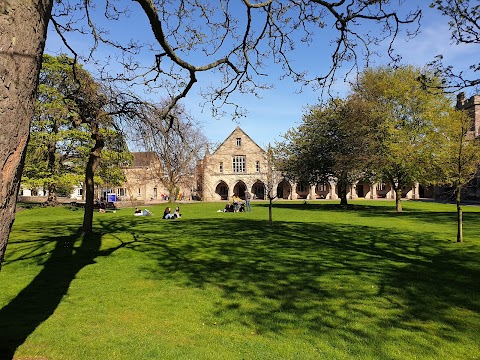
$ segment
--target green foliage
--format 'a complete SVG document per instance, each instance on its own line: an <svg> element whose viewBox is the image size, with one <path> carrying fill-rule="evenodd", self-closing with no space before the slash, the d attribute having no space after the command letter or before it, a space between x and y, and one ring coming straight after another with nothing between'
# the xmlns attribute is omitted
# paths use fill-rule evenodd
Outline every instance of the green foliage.
<svg viewBox="0 0 480 360"><path fill-rule="evenodd" d="M133 217L133 208L105 214L95 213L94 227L99 235L83 239L75 235L83 212L57 208L24 210L19 212L11 233L11 241L0 277L0 347L17 346L14 358L85 359L444 359L468 359L480 352L480 292L479 285L480 228L474 223L480 213L479 207L466 207L465 244L449 242L455 238L455 207L451 205L408 201L402 214L394 213L391 201L355 201L347 209L330 202L320 201L304 205L292 202L276 202L276 226L267 227L268 207L266 203L253 202L253 213L216 213L225 203L181 204L182 219L162 221L163 206L150 207L153 217Z"/></svg>
<svg viewBox="0 0 480 360"><path fill-rule="evenodd" d="M91 130L89 125L83 122L82 117L90 106L96 106L97 101L87 104L87 98L104 97L99 91L99 85L94 82L90 74L83 69L79 64L75 64L75 75L73 71L73 60L64 55L56 57L44 54L40 77L35 114L32 123L22 182L32 189L38 187L48 188L50 184L56 184L58 190L61 195L68 195L73 185L78 185L83 181L87 160L94 142L91 136ZM127 148L124 137L113 125L112 121L105 121L100 130L105 140L105 146L100 164L99 178L100 182L115 185L122 183L125 179L121 168L131 163L131 155ZM78 90L82 86L82 101L78 101ZM90 88L85 88L89 84Z"/></svg>
<svg viewBox="0 0 480 360"><path fill-rule="evenodd" d="M284 137L286 141L277 144L276 152L278 160L277 167L293 178L309 184L314 184L328 181L330 177L341 178L350 182L357 180L365 171L368 157L370 128L363 108L363 104L352 98L346 100L336 99L330 100L325 106L314 106L305 114L299 127L288 131Z"/></svg>
<svg viewBox="0 0 480 360"><path fill-rule="evenodd" d="M451 185L455 187L465 185L477 174L480 164L480 138L475 138L474 133L474 121L466 111L461 111L452 109L450 116L442 126L442 151L438 153L437 161L435 163L437 171L437 176L433 179L432 183L446 185Z"/></svg>
<svg viewBox="0 0 480 360"><path fill-rule="evenodd" d="M326 183L332 178L336 179L339 189L339 195L344 205L346 201L347 185L368 174L372 135L369 119L366 115L363 103L352 97L346 100L333 99L325 105L312 107L303 117L302 122L298 128L289 130L284 137L284 141L276 144L276 167L290 178L309 184Z"/></svg>
<svg viewBox="0 0 480 360"><path fill-rule="evenodd" d="M441 134L438 130L450 115L452 104L451 100L446 94L430 92L418 80L421 70L410 66L393 69L385 67L366 70L361 76L354 88L354 94L366 104L372 124L371 130L376 133L375 146L372 152L373 168L379 177L388 179L395 189L400 189L404 186L430 179L434 175L434 169L430 166L441 149ZM431 77L432 85L435 81L440 84L441 79Z"/></svg>

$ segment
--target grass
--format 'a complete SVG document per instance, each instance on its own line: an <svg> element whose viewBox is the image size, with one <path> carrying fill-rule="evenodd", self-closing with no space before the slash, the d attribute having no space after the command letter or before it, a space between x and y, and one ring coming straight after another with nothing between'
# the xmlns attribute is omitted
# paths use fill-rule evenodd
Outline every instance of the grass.
<svg viewBox="0 0 480 360"><path fill-rule="evenodd" d="M134 217L130 208L115 213L95 214L95 236L83 240L76 234L84 213L74 208L31 208L19 212L12 231L4 265L0 275L0 359L30 360L97 359L480 359L480 228L477 224L480 214L480 207L465 207L465 243L455 243L455 208L451 205L405 201L404 213L396 214L392 201L356 201L346 208L330 202L300 203L275 203L273 227L267 227L268 209L266 204L254 203L252 213L218 213L224 204L207 203L181 204L183 218L176 220L162 220L163 206L151 207L154 217Z"/></svg>

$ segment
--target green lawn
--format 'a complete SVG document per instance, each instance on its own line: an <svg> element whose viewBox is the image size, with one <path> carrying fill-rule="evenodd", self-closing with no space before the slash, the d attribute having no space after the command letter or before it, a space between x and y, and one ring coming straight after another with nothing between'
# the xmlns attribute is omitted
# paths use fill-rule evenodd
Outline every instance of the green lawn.
<svg viewBox="0 0 480 360"><path fill-rule="evenodd" d="M163 206L150 207L153 217L134 217L132 208L104 214L95 213L95 229L98 235L83 240L75 235L83 217L82 210L63 208L36 208L19 211L12 231L4 265L0 275L0 359L38 360L123 359L480 359L480 207L465 207L464 243L456 243L455 207L451 205L409 201L404 203L404 213L396 214L392 201L355 201L347 209L330 202L300 203L276 202L273 214L274 226L268 227L268 206L264 203L253 203L253 213L217 213L225 204L215 203L181 204L182 219L162 221Z"/></svg>

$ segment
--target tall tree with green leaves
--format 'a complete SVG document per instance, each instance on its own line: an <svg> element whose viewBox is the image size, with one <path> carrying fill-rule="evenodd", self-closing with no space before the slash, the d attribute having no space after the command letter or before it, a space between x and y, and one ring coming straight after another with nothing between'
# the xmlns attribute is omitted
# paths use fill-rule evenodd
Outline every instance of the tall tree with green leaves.
<svg viewBox="0 0 480 360"><path fill-rule="evenodd" d="M125 139L115 121L115 116L124 115L126 110L132 110L128 107L120 108L115 94L105 92L86 70L72 59L64 55L56 57L45 55L40 76L37 106L32 124L31 135L32 141L28 147L24 180L36 184L46 184L49 192L49 202L56 204L55 192L60 183L63 187L84 182L86 193L86 202L83 228L85 232L90 232L93 216L94 188L95 182L107 183L112 186L119 185L125 180L122 169L129 164L131 158ZM97 168L100 170L95 177Z"/></svg>
<svg viewBox="0 0 480 360"><path fill-rule="evenodd" d="M44 55L43 63L40 75L36 106L30 130L30 140L27 150L22 182L32 188L41 187L48 191L48 197L47 204L56 205L57 201L56 197L57 187L61 184L67 187L73 187L72 180L78 184L79 180L71 176L72 173L79 176L79 172L74 172L71 165L72 161L69 157L68 147L71 142L70 139L76 132L69 106L69 100L66 99L65 94L72 91L73 83L68 80L69 74L72 70L68 60L65 56L56 57Z"/></svg>
<svg viewBox="0 0 480 360"><path fill-rule="evenodd" d="M436 155L440 150L439 133L437 129L443 118L448 117L452 106L452 101L446 94L438 93L433 93L418 80L421 74L421 69L410 66L396 68L382 67L374 69L368 69L361 74L357 82L353 87L354 95L365 104L371 124L371 130L375 135L375 145L371 151L371 158L374 164L372 168L379 179L383 178L389 181L396 194L396 210L401 213L402 209L401 199L403 189L423 180L427 180L434 176L432 165ZM441 82L441 79L431 76L432 84Z"/></svg>
<svg viewBox="0 0 480 360"><path fill-rule="evenodd" d="M436 158L435 164L436 170L436 176L430 183L451 186L454 190L457 213L457 242L463 242L463 220L462 197L462 190L480 172L480 137L475 137L474 120L466 111L461 111L452 109L448 118L446 118L439 130L442 135L441 141L442 145L441 150Z"/></svg>
<svg viewBox="0 0 480 360"><path fill-rule="evenodd" d="M347 196L348 186L368 173L370 143L371 139L370 125L362 102L352 97L346 100L338 99L333 99L324 105L313 106L303 117L302 122L298 128L290 129L284 136L285 140L276 144L276 162L277 168L289 177L298 181L310 184L327 183L332 179L336 181L338 188L338 195L343 206L348 204Z"/></svg>

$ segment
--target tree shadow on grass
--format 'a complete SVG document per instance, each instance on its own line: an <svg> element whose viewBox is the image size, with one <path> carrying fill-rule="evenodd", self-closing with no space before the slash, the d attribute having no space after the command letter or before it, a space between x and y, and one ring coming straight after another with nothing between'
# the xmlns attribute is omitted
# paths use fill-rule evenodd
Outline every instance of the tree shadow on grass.
<svg viewBox="0 0 480 360"><path fill-rule="evenodd" d="M317 338L333 332L347 344L354 342L370 342L370 355L388 359L389 353L381 354L384 343L402 341L407 337L410 344L416 344L430 354L441 353L434 341L429 345L423 339L440 337L446 341L458 341L465 334L458 330L464 326L463 321L450 315L453 308L477 314L480 310L479 267L477 262L478 252L463 252L451 244L438 241L428 233L373 229L368 227L309 223L278 223L272 228L265 227L265 221L242 221L226 219L219 224L216 220L190 220L181 225L196 236L173 242L158 241L154 238L143 239L133 247L157 259L158 269L146 268L154 278L172 277L181 285L202 288L218 288L221 294L212 318L223 326L235 321L249 327L257 334L287 333L293 331L309 334L312 342Z"/></svg>
<svg viewBox="0 0 480 360"><path fill-rule="evenodd" d="M24 260L35 261L43 266L41 270L28 286L23 289L9 304L0 309L0 360L12 360L16 350L36 328L52 315L66 293L72 281L80 270L89 265L94 264L96 258L108 256L118 249L128 246L131 242L121 242L118 246L101 250L101 233L83 237L73 231L70 235L59 236L51 235L45 235L36 240L27 243L28 248L26 254L12 260L7 260L5 264ZM68 227L60 222L51 222L47 224L29 223L30 230L26 227L20 231L33 231L46 228L51 231L58 227L59 233L68 234ZM130 228L132 224L124 223L109 223L109 231L125 231ZM55 246L52 251L47 244L54 242Z"/></svg>
<svg viewBox="0 0 480 360"><path fill-rule="evenodd" d="M380 217L384 218L393 219L400 218L418 222L421 221L430 224L434 223L441 224L451 224L453 231L456 231L457 217L456 209L453 206L451 211L430 211L405 208L402 212L395 211L394 201L391 201L392 206L382 205L376 205L354 204L342 205L334 203L309 203L305 204L285 203L279 203L274 205L275 208L281 209L285 209L327 212L337 212L345 214L345 217L352 213L367 218L376 218ZM464 229L472 226L476 226L480 213L477 211L470 212L471 208L463 206L463 215ZM257 207L268 207L268 204L258 204ZM480 235L480 231L476 232L474 231L475 235ZM415 202L423 202L421 201L415 200ZM424 201L428 203L433 201Z"/></svg>
<svg viewBox="0 0 480 360"><path fill-rule="evenodd" d="M0 311L0 359L12 359L15 351L36 328L54 312L78 272L101 256L106 256L123 247L145 254L156 260L156 268L145 264L144 276L160 280L169 277L181 286L214 290L217 294L214 313L209 315L220 327L239 322L256 334L271 335L298 332L313 344L325 336L341 343L333 345L346 352L349 343L370 343L368 355L386 359L392 354L382 353L382 344L390 342L406 343L395 331L410 333L409 343L425 347L429 354L441 354L434 341L426 345L424 340L436 336L451 342L457 341L469 331L474 333L480 329L466 329L461 319L450 315L452 308L476 313L480 311L478 250L463 251L452 244L438 241L429 233L399 231L362 226L334 225L321 223L277 222L271 228L263 221L236 218L197 220L184 219L162 223L161 233L155 231L152 219L103 218L97 219L98 228L115 237L116 233L131 233L133 240L101 251L101 234L84 240L74 235L55 236L41 235L38 242L55 241L55 249L48 255L37 256L36 251L28 251L27 259L42 261L43 268L33 281ZM62 226L61 222L47 225L48 229ZM31 224L31 230L40 225Z"/></svg>

